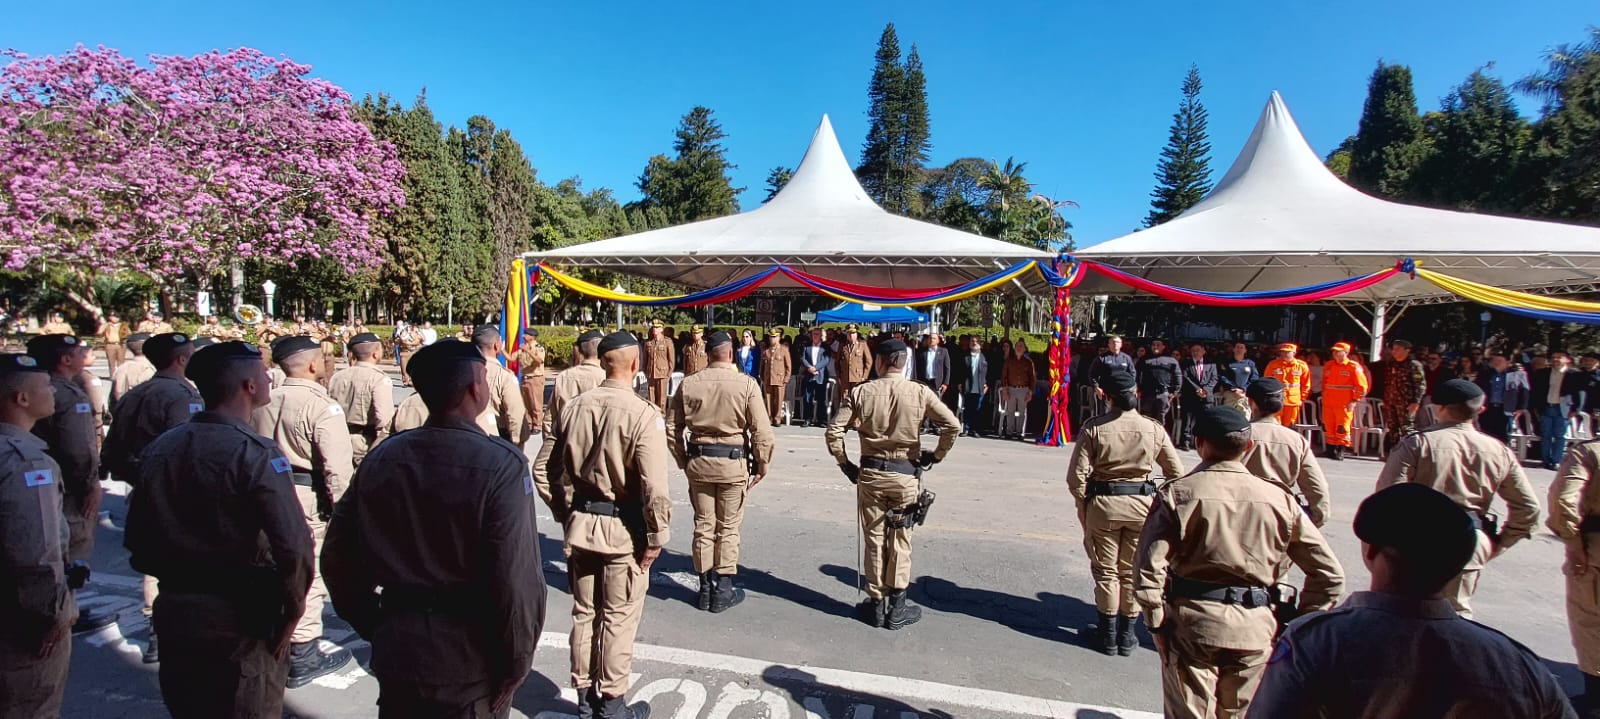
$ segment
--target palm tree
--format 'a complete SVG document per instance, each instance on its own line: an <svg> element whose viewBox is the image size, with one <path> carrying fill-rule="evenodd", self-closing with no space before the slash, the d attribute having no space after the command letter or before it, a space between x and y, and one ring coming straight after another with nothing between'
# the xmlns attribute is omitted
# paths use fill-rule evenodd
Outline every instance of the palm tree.
<svg viewBox="0 0 1600 719"><path fill-rule="evenodd" d="M1027 199L1032 187L1023 174L1026 167L1026 162L1016 163L1014 158L1009 157L1003 166L991 159L984 172L978 179L978 186L990 193L988 201L992 208L1002 213Z"/></svg>

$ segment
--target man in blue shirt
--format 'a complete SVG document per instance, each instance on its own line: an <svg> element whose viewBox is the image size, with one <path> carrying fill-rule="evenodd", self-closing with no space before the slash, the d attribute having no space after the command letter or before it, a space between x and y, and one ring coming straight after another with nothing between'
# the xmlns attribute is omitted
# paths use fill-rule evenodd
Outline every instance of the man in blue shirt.
<svg viewBox="0 0 1600 719"><path fill-rule="evenodd" d="M1481 431L1507 443L1513 419L1527 410L1529 397L1529 381L1526 373L1511 363L1508 355L1504 352L1496 352L1491 358L1489 364L1477 373L1476 382L1486 395L1484 412L1478 417Z"/></svg>
<svg viewBox="0 0 1600 719"><path fill-rule="evenodd" d="M1232 349L1232 359L1222 363L1217 388L1221 390L1225 401L1239 409L1249 416L1248 401L1245 391L1250 383L1261 377L1261 373L1255 361L1248 357L1249 346L1242 342L1236 342Z"/></svg>

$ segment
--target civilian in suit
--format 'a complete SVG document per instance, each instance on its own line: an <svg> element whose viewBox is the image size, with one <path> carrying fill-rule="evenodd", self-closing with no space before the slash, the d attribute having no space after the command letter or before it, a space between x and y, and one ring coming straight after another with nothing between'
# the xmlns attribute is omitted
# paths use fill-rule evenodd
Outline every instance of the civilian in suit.
<svg viewBox="0 0 1600 719"><path fill-rule="evenodd" d="M1587 388L1588 376L1572 366L1570 356L1562 352L1552 352L1550 367L1536 371L1532 377L1531 386L1530 408L1539 419L1540 427L1539 433L1543 468L1555 470L1565 452L1569 418L1577 415L1584 392Z"/></svg>
<svg viewBox="0 0 1600 719"><path fill-rule="evenodd" d="M926 385L941 397L948 388L951 379L950 358L948 353L941 345L941 336L936 333L927 336L924 347L917 351L915 372L916 379Z"/></svg>
<svg viewBox="0 0 1600 719"><path fill-rule="evenodd" d="M1219 379L1219 366L1207 360L1204 346L1196 342L1189 347L1190 356L1182 365L1182 387L1180 396L1181 426L1178 448L1185 450L1194 449L1193 434L1194 422L1204 408L1210 405Z"/></svg>
<svg viewBox="0 0 1600 719"><path fill-rule="evenodd" d="M823 340L821 329L811 329L810 334L810 343L800 350L801 384L804 423L811 426L822 426L828 420L829 412L828 379L832 373L832 355Z"/></svg>
<svg viewBox="0 0 1600 719"><path fill-rule="evenodd" d="M1530 396L1529 376L1521 368L1511 363L1508 355L1504 352L1496 352L1478 372L1474 382L1485 392L1485 409L1479 416L1478 421L1481 431L1507 443L1514 418L1528 410Z"/></svg>
<svg viewBox="0 0 1600 719"><path fill-rule="evenodd" d="M952 372L955 378L956 391L960 394L962 405L962 437L975 435L981 430L982 420L981 409L985 403L989 389L989 363L982 351L982 345L976 337L968 337L967 342L967 352L961 353L954 359Z"/></svg>

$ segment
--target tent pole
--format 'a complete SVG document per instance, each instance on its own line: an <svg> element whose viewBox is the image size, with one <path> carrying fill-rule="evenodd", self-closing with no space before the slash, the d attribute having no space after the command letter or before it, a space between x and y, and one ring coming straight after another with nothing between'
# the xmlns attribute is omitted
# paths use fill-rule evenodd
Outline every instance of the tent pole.
<svg viewBox="0 0 1600 719"><path fill-rule="evenodd" d="M1383 340L1386 329L1388 302L1383 300L1377 300L1374 305L1371 326L1369 330L1370 340L1370 348L1369 361L1373 361L1382 356Z"/></svg>

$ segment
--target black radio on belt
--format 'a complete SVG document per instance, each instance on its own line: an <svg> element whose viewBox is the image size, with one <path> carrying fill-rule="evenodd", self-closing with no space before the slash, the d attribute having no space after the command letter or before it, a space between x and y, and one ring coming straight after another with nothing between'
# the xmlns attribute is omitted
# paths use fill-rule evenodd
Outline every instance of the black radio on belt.
<svg viewBox="0 0 1600 719"><path fill-rule="evenodd" d="M65 580L69 589L76 590L83 588L91 578L91 570L88 564L80 560L75 560L66 563L64 569Z"/></svg>

